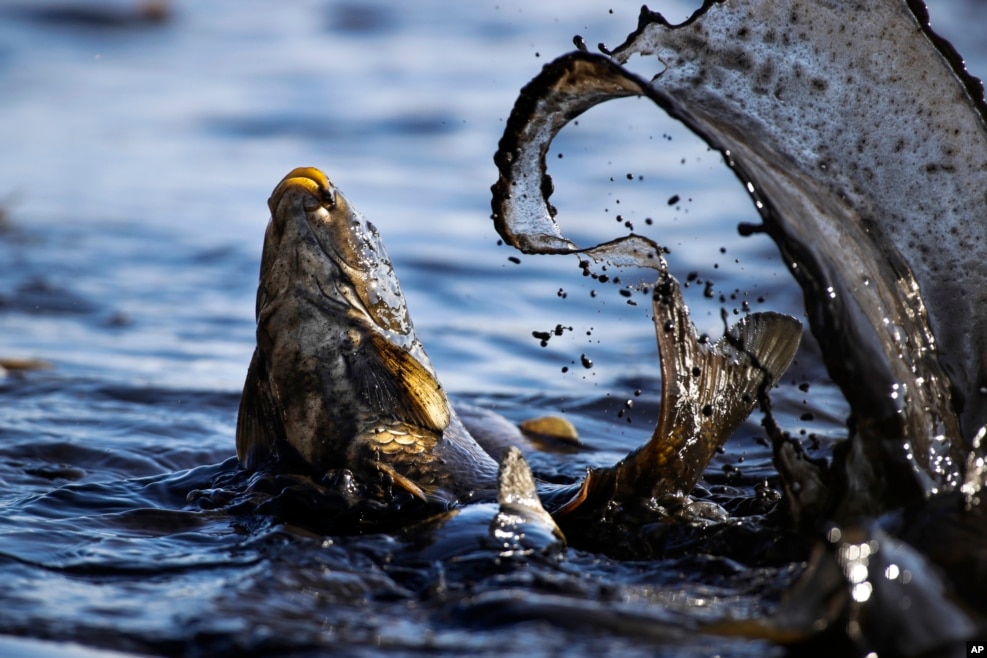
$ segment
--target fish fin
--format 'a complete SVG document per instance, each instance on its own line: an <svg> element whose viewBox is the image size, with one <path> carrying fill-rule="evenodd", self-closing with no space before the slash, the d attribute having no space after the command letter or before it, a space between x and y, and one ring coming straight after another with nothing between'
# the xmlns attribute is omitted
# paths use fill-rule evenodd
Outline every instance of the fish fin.
<svg viewBox="0 0 987 658"><path fill-rule="evenodd" d="M520 450L515 447L507 448L501 461L498 473L498 501L501 506L520 507L537 511L543 511L538 495L534 479L529 467Z"/></svg>
<svg viewBox="0 0 987 658"><path fill-rule="evenodd" d="M353 374L362 379L360 383L361 389L367 400L378 405L379 412L406 423L429 429L436 432L443 432L451 421L450 405L442 387L429 367L424 365L411 353L379 334L371 333L369 342L372 349L368 350L368 355L377 361ZM378 376L381 371L388 374L382 377Z"/></svg>
<svg viewBox="0 0 987 658"><path fill-rule="evenodd" d="M745 317L729 328L715 344L697 334L677 281L669 275L664 275L652 300L662 375L661 409L657 426L648 444L639 453L639 477L651 478L661 493L690 492L712 457L749 415L767 388L777 381L793 360L801 339L801 323L794 318L776 313L760 313Z"/></svg>
<svg viewBox="0 0 987 658"><path fill-rule="evenodd" d="M550 496L550 506L554 518L562 518L578 509L598 508L600 503L606 504L611 497L613 482L617 467L602 469L587 468L586 476L580 484L561 487ZM601 478L600 473L606 474Z"/></svg>
<svg viewBox="0 0 987 658"><path fill-rule="evenodd" d="M579 492L557 510L556 515L565 514L587 506L594 509L614 501L655 497L692 491L712 457L749 415L762 395L783 373L793 360L801 338L801 323L796 319L776 313L761 313L747 316L728 329L725 335L714 344L697 334L677 281L667 273L662 275L652 300L662 374L661 408L658 422L650 441L610 469L594 469Z"/></svg>
<svg viewBox="0 0 987 658"><path fill-rule="evenodd" d="M518 427L527 438L538 448L548 450L554 447L577 447L581 445L576 428L569 420L559 416L549 415L526 420L521 422Z"/></svg>
<svg viewBox="0 0 987 658"><path fill-rule="evenodd" d="M499 461L509 446L519 447L524 455L531 450L565 453L575 452L584 449L584 445L580 442L576 428L567 419L557 416L546 416L523 421L518 425L494 411L457 401L455 411L468 432L488 455Z"/></svg>
<svg viewBox="0 0 987 658"><path fill-rule="evenodd" d="M502 542L508 552L557 549L560 542L564 543L564 536L552 517L543 506L530 468L518 447L509 447L501 460L498 475L498 500L500 509L491 526L491 534L497 542Z"/></svg>
<svg viewBox="0 0 987 658"><path fill-rule="evenodd" d="M253 469L263 462L275 460L277 456L277 447L279 439L283 439L283 428L276 414L274 401L269 391L266 379L266 369L256 348L247 372L239 407L236 431L236 449L239 462L247 469Z"/></svg>
<svg viewBox="0 0 987 658"><path fill-rule="evenodd" d="M378 461L376 465L377 468L392 478L393 482L422 501L427 502L428 498L422 488L417 485L413 481L397 472L393 467L386 463Z"/></svg>

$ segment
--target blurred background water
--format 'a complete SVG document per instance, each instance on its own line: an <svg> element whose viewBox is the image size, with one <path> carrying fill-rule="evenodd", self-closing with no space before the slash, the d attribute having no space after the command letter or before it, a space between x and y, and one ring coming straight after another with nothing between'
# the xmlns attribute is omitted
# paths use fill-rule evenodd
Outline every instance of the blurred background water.
<svg viewBox="0 0 987 658"><path fill-rule="evenodd" d="M183 2L5 0L0 15L0 358L41 358L52 369L5 375L0 390L0 634L63 640L140 652L198 654L326 646L373 651L372 638L415 649L423 632L447 650L503 651L493 637L437 628L397 609L365 617L374 596L413 605L365 547L238 526L222 513L207 513L188 496L236 470L230 461L239 392L254 343L254 298L269 192L295 166L321 167L383 234L419 332L442 382L454 395L498 409L515 420L541 413L567 413L598 452L587 459L609 464L651 434L660 384L649 309L628 304L617 287L581 277L576 258L520 256L499 243L488 216L495 149L518 91L546 62L572 49L573 35L615 46L636 26L638 3L413 0L409 2L338 0ZM740 238L735 225L759 221L747 196L717 155L643 100L629 99L594 109L558 137L550 155L560 221L574 240L590 245L635 230L669 247L673 273L702 280L687 291L697 326L714 336L722 333L721 309L778 310L802 317L800 295L766 237ZM775 398L786 428L825 443L841 435L845 407L807 337L805 349ZM930 1L932 24L955 44L975 74L987 75L987 4L978 0ZM758 441L756 417L710 471L770 477L770 453ZM633 594L665 610L698 606L694 591L676 604L660 597L660 565L616 577L652 583ZM588 653L597 645L527 628L543 653L572 645ZM674 23L688 18L699 2L667 0L653 6ZM85 650L0 640L0 653ZM607 642L655 656L655 646L632 636ZM560 326L545 348L531 334ZM737 605L737 592L725 591L716 605ZM276 606L266 627L263 610Z"/></svg>

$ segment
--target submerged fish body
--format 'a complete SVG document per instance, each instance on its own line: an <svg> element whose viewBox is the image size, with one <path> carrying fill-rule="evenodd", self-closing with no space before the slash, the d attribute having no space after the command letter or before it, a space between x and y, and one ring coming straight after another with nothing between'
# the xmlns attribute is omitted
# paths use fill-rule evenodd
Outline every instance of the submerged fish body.
<svg viewBox="0 0 987 658"><path fill-rule="evenodd" d="M693 327L676 281L663 268L652 298L663 376L661 417L650 442L611 468L593 470L581 484L539 486L539 495L526 483L531 477L519 452L503 449L512 442L511 433L480 426L476 441L453 410L414 331L400 288L379 236L319 170L304 168L291 171L272 193L257 299L257 346L245 382L237 424L237 452L243 466L305 471L318 475L344 470L365 485L365 494L387 500L387 491L399 490L423 502L447 506L499 498L502 519L530 519L547 527L554 522L541 508L542 503L559 518L576 512L599 519L617 504L669 495L688 495L708 462L792 361L801 336L800 322L775 313L754 314L735 324L717 344L700 339Z"/></svg>

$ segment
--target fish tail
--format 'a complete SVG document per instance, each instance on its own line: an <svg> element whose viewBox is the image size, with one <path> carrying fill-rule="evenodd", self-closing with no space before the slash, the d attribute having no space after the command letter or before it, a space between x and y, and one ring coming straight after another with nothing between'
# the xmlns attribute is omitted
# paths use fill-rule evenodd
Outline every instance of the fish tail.
<svg viewBox="0 0 987 658"><path fill-rule="evenodd" d="M580 492L555 512L562 515L594 500L593 506L689 493L695 486L710 460L748 416L792 362L801 339L801 322L791 317L771 312L748 315L727 329L723 337L714 342L699 334L692 323L678 283L670 274L663 273L653 295L653 309L662 375L661 409L657 425L649 441L612 468L591 470Z"/></svg>

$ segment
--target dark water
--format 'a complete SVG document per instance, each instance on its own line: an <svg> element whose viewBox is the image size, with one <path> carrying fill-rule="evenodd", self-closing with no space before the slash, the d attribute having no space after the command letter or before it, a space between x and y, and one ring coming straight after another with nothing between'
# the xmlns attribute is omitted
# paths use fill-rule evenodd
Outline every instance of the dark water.
<svg viewBox="0 0 987 658"><path fill-rule="evenodd" d="M463 400L493 408L513 419L564 412L593 451L533 459L543 472L577 473L588 464L610 464L651 435L660 385L653 331L646 309L628 305L615 288L581 277L575 260L525 257L499 246L488 216L493 153L518 90L548 60L572 48L573 34L615 45L636 24L637 4L609 7L588 2L404 3L312 2L175 3L164 23L134 19L131 2L94 2L97 11L67 11L68 3L4 3L0 20L0 358L41 358L51 369L6 373L0 388L0 655L91 655L85 646L134 653L183 655L437 653L497 654L771 655L770 645L695 635L684 630L703 620L766 612L799 567L716 549L767 523L751 517L711 532L705 550L679 545L650 560L620 561L574 550L556 559L508 558L484 548L431 560L409 536L346 537L311 532L278 517L291 483L243 475L232 457L238 395L253 346L253 301L268 193L287 171L300 164L321 167L382 231L421 337L445 386ZM568 234L581 243L598 242L634 228L671 247L670 266L681 279L693 271L700 280L686 292L701 331L722 332L720 309L778 310L802 317L801 298L767 238L739 238L735 225L758 220L743 189L707 147L651 111L635 113L630 99L589 113L557 139L551 165ZM774 398L780 422L818 456L844 433L845 406L809 340ZM712 463L702 486L711 498L746 496L775 473L755 415ZM933 23L954 40L975 73L987 71L983 2L930 2ZM684 20L695 7L684 1L655 6L673 20ZM530 333L565 327L545 348Z"/></svg>

